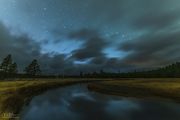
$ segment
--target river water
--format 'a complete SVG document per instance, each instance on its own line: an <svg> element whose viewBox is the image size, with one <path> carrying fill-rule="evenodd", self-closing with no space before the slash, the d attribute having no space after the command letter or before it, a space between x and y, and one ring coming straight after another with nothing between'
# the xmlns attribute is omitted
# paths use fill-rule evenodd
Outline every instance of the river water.
<svg viewBox="0 0 180 120"><path fill-rule="evenodd" d="M24 120L180 120L180 104L175 103L150 100L149 101L145 100L134 99L119 97L117 96L105 95L98 93L89 91L85 85L73 85L75 86L70 86L53 90L48 91L41 95L34 97L28 106L24 107L21 113L21 119Z"/></svg>

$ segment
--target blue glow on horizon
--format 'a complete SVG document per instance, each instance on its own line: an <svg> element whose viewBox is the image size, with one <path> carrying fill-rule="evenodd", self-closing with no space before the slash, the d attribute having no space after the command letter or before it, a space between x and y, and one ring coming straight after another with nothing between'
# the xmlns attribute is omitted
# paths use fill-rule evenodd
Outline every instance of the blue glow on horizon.
<svg viewBox="0 0 180 120"><path fill-rule="evenodd" d="M117 48L109 47L111 48L107 48L102 52L106 54L106 57L111 58L122 58L126 56L127 54L128 53L115 49Z"/></svg>
<svg viewBox="0 0 180 120"><path fill-rule="evenodd" d="M80 61L74 61L74 64L84 65L89 63L92 59L86 59L88 60Z"/></svg>

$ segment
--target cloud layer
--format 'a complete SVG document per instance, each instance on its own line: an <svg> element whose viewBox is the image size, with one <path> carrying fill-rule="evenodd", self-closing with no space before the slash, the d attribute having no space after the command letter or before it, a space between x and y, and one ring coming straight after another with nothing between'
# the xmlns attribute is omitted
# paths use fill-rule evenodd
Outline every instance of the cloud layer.
<svg viewBox="0 0 180 120"><path fill-rule="evenodd" d="M0 25L0 61L8 54L12 53L14 60L19 64L20 72L33 59L38 59L44 72L56 74L60 73L73 74L83 71L87 72L96 71L103 69L107 71L125 71L135 69L151 68L161 66L179 61L180 57L179 51L180 49L180 2L177 0L153 0L149 1L145 0L113 0L109 1L103 0L67 0L31 0L21 0L14 2L10 0L2 0L0 3L0 21L3 21ZM1 5L7 9L2 9Z"/></svg>

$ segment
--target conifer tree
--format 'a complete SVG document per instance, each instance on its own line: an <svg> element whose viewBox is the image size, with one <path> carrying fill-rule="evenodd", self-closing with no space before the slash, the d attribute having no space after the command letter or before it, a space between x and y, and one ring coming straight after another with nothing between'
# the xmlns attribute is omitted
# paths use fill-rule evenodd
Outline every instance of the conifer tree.
<svg viewBox="0 0 180 120"><path fill-rule="evenodd" d="M40 65L39 65L37 60L35 58L25 69L26 74L33 76L40 75L41 71L40 69Z"/></svg>
<svg viewBox="0 0 180 120"><path fill-rule="evenodd" d="M12 66L12 58L10 54L8 56L4 58L2 64L1 62L0 69L3 71L1 72L8 73L9 73Z"/></svg>

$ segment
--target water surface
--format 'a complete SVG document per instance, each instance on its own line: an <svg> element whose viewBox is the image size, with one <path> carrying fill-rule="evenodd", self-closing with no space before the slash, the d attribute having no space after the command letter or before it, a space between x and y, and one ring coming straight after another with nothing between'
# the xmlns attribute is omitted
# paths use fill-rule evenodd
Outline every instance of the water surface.
<svg viewBox="0 0 180 120"><path fill-rule="evenodd" d="M180 120L180 104L167 102L157 101L152 101L133 99L124 98L116 96L105 95L98 93L92 92L87 89L86 85L76 85L49 91L41 95L37 96L31 101L29 105L25 107L21 114L21 119L24 120Z"/></svg>

